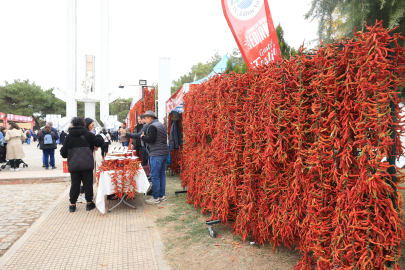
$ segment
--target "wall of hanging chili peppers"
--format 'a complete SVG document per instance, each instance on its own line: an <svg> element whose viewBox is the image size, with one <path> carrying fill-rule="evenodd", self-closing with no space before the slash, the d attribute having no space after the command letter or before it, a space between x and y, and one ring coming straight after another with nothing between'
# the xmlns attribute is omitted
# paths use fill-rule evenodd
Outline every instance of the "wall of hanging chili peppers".
<svg viewBox="0 0 405 270"><path fill-rule="evenodd" d="M390 166L385 160L390 155L392 146L396 145L396 158L405 153L399 136L404 130L396 87L405 84L405 50L396 42L404 37L394 34L393 38L379 23L372 27L366 26L366 32L356 32L354 38L320 46L310 55L296 56L290 60L259 67L245 74L218 75L189 92L184 99L183 125L185 142L181 157L181 182L188 188L187 201L203 211L212 213L212 219L220 219L225 223L233 219L233 231L244 239L248 237L261 244L268 242L275 248L281 245L298 248L303 256L295 269L309 269L314 265L319 269L388 269L399 269L398 261L401 253L401 240L405 239L405 234L402 224L402 196L392 188L403 182L403 175L397 170L397 184L393 183L387 170ZM395 120L390 113L390 101L395 105ZM396 130L395 142L390 138L391 129ZM399 205L396 209L393 200Z"/></svg>
<svg viewBox="0 0 405 270"><path fill-rule="evenodd" d="M156 111L155 110L155 89L146 87L143 90L144 99L141 100L136 103L132 108L129 113L130 121L130 128L129 126L131 133L132 133L135 126L136 125L135 114L139 115L144 113L148 110ZM130 141L130 149L132 149L132 138ZM139 157L140 160L142 160L142 157Z"/></svg>
<svg viewBox="0 0 405 270"><path fill-rule="evenodd" d="M177 174L179 173L180 163L180 157L182 148L182 144L179 149L170 149L171 161L171 165L170 163L169 167L175 174ZM167 131L168 137L170 136L170 132L172 124L172 119L171 121L170 113L168 116L167 127ZM183 119L182 114L180 114L180 116L177 122L179 126L180 133L183 134L183 123L182 125Z"/></svg>

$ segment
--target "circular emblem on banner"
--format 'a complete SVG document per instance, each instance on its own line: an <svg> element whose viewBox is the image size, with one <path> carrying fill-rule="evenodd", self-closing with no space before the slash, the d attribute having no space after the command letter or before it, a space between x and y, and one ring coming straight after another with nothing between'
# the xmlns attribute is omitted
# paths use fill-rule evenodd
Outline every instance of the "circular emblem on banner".
<svg viewBox="0 0 405 270"><path fill-rule="evenodd" d="M229 10L234 17L240 20L244 21L252 19L258 12L261 8L264 2L264 0L227 0Z"/></svg>

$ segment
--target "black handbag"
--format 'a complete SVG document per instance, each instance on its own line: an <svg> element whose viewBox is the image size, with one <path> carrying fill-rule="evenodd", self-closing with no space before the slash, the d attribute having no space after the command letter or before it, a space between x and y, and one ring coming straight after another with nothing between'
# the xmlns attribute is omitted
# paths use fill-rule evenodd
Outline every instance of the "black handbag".
<svg viewBox="0 0 405 270"><path fill-rule="evenodd" d="M79 147L71 149L68 150L68 159L67 157L68 165L68 169L70 173L73 172L89 170L93 170L94 168L94 161L93 152L90 148L90 145L84 136L82 134L81 139L86 142L87 146L83 147Z"/></svg>

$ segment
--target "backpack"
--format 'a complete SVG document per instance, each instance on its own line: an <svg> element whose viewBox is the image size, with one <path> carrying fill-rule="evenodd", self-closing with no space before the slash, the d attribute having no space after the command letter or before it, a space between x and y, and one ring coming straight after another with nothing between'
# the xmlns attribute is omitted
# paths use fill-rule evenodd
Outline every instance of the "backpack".
<svg viewBox="0 0 405 270"><path fill-rule="evenodd" d="M27 135L27 138L31 138L31 135L29 131L28 131L26 135Z"/></svg>
<svg viewBox="0 0 405 270"><path fill-rule="evenodd" d="M51 134L46 134L44 137L44 144L46 145L53 144L53 139Z"/></svg>

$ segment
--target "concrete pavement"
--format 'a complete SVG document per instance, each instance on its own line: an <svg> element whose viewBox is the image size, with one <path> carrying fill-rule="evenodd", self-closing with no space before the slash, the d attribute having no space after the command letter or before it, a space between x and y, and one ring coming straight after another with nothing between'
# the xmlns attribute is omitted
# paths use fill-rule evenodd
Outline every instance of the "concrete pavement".
<svg viewBox="0 0 405 270"><path fill-rule="evenodd" d="M70 174L62 174L62 170L43 170L42 165L42 152L33 145L23 144L26 155L24 161L30 165L21 171L15 172L4 170L0 172L0 239L0 269L8 270L33 269L161 269L171 269L164 260L161 251L163 247L158 230L152 220L145 213L146 206L144 202L145 198L142 194L137 194L134 200L128 200L130 204L137 206L135 211L122 204L111 212L103 215L96 209L86 212L85 205L78 203L76 213L68 213L69 200ZM45 179L59 178L65 178L63 182L53 183L43 183ZM34 179L43 179L37 184L3 184L12 181L20 183L28 183ZM106 209L112 208L118 201L106 201ZM58 169L62 169L62 157L56 157ZM100 155L99 150L96 155L98 160Z"/></svg>
<svg viewBox="0 0 405 270"><path fill-rule="evenodd" d="M66 189L52 206L27 231L0 259L0 269L4 270L25 269L131 269L171 269L163 260L161 251L162 245L159 234L152 221L148 219L145 213L145 207L143 195L138 194L134 200L129 202L137 207L137 210L133 210L122 204L111 212L103 215L96 209L86 212L84 204L77 204L77 209L75 213L68 213L68 189ZM118 201L108 201L106 206L111 209Z"/></svg>

